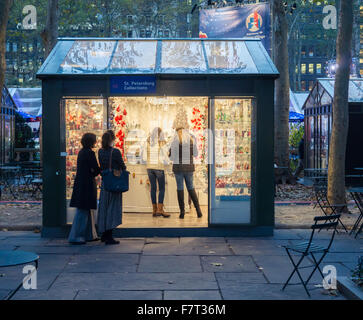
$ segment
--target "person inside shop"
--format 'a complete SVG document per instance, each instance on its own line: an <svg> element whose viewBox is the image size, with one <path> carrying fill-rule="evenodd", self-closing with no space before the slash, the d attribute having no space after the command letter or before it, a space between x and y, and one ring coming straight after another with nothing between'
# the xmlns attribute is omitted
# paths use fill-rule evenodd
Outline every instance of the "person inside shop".
<svg viewBox="0 0 363 320"><path fill-rule="evenodd" d="M179 218L184 219L185 212L184 193L184 180L186 185L189 195L196 209L198 218L202 218L202 213L200 207L199 202L193 183L193 176L195 169L193 158L198 156L198 151L195 137L190 134L188 121L186 112L183 108L178 111L172 127L177 131L171 143L169 151L170 158L173 163L172 169L175 176L177 187L177 194L180 213Z"/></svg>
<svg viewBox="0 0 363 320"><path fill-rule="evenodd" d="M122 193L110 192L105 190L102 183L100 195L97 222L97 227L99 232L102 233L101 241L108 245L115 244L119 244L119 242L113 238L113 229L122 224ZM123 160L120 150L113 147L115 142L115 133L111 130L107 130L102 137L102 148L99 149L98 156L101 170L105 170L109 168L111 162L111 169L115 172L121 172L121 170L126 170L126 166Z"/></svg>
<svg viewBox="0 0 363 320"><path fill-rule="evenodd" d="M165 183L165 176L164 167L169 161L166 149L165 151L166 144L166 140L163 132L161 128L155 127L147 139L143 148L142 155L142 159L146 164L147 172L150 183L150 193L153 210L152 214L153 217L162 216L167 219L171 215L165 212L164 213L164 209ZM159 188L158 201L156 195L157 191L157 183Z"/></svg>
<svg viewBox="0 0 363 320"><path fill-rule="evenodd" d="M304 150L305 146L304 141L304 136L303 136L299 143L298 148L298 153L299 159L298 166L294 174L295 178L298 178L301 172L304 168Z"/></svg>
<svg viewBox="0 0 363 320"><path fill-rule="evenodd" d="M94 241L98 240L93 212L93 210L97 209L97 188L95 178L101 172L93 149L96 143L96 136L92 133L85 133L81 140L82 149L79 152L77 158L77 168L70 205L70 207L74 207L77 208L68 240L71 244L84 244L88 241Z"/></svg>

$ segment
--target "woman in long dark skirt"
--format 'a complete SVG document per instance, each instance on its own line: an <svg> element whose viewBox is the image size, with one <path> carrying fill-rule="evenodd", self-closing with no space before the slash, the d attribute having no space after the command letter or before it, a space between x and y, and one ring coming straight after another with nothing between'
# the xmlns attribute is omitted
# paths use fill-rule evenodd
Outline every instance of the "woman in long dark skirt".
<svg viewBox="0 0 363 320"><path fill-rule="evenodd" d="M105 190L102 183L99 204L97 224L98 230L102 234L101 241L105 242L105 244L118 244L119 242L114 239L112 233L114 228L122 224L122 193L109 192ZM113 147L115 139L115 136L112 130L107 130L102 137L102 148L99 150L98 155L101 170L105 170L109 168L110 162L110 158L112 155L111 162L111 170L126 170L126 168L120 150Z"/></svg>
<svg viewBox="0 0 363 320"><path fill-rule="evenodd" d="M96 143L96 136L91 133L87 133L82 136L81 143L83 147L80 151L77 158L77 170L73 188L72 196L70 206L77 208L76 214L74 218L70 234L69 235L69 242L73 244L83 244L87 241L91 241L98 240L95 225L95 221L92 210L97 208L97 190L95 178L100 172L100 169L93 149Z"/></svg>

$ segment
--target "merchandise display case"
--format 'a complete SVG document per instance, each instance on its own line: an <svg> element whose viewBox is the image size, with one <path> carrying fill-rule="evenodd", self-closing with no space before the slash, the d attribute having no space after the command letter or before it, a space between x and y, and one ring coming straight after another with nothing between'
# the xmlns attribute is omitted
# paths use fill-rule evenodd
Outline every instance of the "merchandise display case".
<svg viewBox="0 0 363 320"><path fill-rule="evenodd" d="M217 199L224 199L227 197L232 197L242 199L249 199L251 192L251 99L215 99L215 146L216 150L215 154L216 160L215 179L216 195Z"/></svg>
<svg viewBox="0 0 363 320"><path fill-rule="evenodd" d="M70 200L72 194L74 179L75 179L77 164L77 156L79 151L82 147L80 141L83 134L89 132L94 133L97 138L96 147L94 150L97 157L97 152L101 145L101 137L103 133L107 128L106 107L106 101L102 99L65 99L66 137L66 199ZM96 179L98 186L100 186L100 175Z"/></svg>

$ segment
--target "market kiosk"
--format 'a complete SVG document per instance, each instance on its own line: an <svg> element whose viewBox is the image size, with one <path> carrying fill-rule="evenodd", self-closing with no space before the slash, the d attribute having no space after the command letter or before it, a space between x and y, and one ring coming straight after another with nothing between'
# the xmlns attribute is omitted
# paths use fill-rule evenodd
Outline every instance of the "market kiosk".
<svg viewBox="0 0 363 320"><path fill-rule="evenodd" d="M42 81L43 109L43 236L65 236L72 219L72 210L68 205L72 190L81 135L86 132L94 132L99 138L106 129L112 128L117 135L116 147L120 149L130 172L130 190L123 195L123 214L135 222L119 226L122 236L173 236L272 235L274 225L273 135L274 99L274 81L279 74L259 39L244 39L213 40L207 39L68 39L61 38L37 74ZM179 109L186 110L190 130L198 143L198 154L194 182L203 211L204 220L194 224L145 224L143 218L151 211L150 188L142 155L143 145L152 129L161 126L168 142L175 134L172 124ZM176 217L178 213L175 181L170 165L165 166L167 181L165 201L165 209Z"/></svg>
<svg viewBox="0 0 363 320"><path fill-rule="evenodd" d="M333 113L334 85L335 80L330 78L319 78L307 98L303 106L305 117L305 170L305 175L308 176L314 174L314 169L328 169L329 150L332 128ZM346 175L346 185L357 184L360 185L362 180L355 177L350 176L360 174L360 172L354 169L363 165L363 149L360 147L363 143L362 127L363 119L363 79L357 78L351 78L349 81L348 94L349 124L346 151L345 171Z"/></svg>

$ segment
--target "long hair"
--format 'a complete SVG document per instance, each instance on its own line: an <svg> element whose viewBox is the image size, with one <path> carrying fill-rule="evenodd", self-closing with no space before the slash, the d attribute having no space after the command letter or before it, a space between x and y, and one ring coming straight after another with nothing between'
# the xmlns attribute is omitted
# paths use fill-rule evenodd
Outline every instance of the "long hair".
<svg viewBox="0 0 363 320"><path fill-rule="evenodd" d="M155 127L152 131L148 139L148 141L152 147L153 146L158 142L163 141L165 141L164 133L163 133L161 128L159 127Z"/></svg>
<svg viewBox="0 0 363 320"><path fill-rule="evenodd" d="M102 136L102 148L105 149L109 148L111 144L111 142L115 140L115 136L113 131L111 130L107 130Z"/></svg>
<svg viewBox="0 0 363 320"><path fill-rule="evenodd" d="M177 139L179 143L184 144L188 144L192 142L193 142L192 137L189 131L190 130L184 129L179 129L177 131L176 129L175 139ZM180 137L179 134L180 130L181 130L182 133Z"/></svg>

